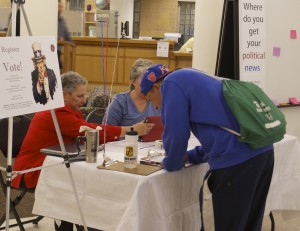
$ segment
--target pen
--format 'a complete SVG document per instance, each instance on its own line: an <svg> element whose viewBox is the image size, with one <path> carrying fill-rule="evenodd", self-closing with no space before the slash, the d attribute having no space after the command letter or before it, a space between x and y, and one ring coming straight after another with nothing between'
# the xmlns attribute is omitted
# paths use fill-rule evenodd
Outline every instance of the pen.
<svg viewBox="0 0 300 231"><path fill-rule="evenodd" d="M142 164L154 166L160 166L161 168L162 164L161 162L152 161L148 161L140 160L140 164Z"/></svg>

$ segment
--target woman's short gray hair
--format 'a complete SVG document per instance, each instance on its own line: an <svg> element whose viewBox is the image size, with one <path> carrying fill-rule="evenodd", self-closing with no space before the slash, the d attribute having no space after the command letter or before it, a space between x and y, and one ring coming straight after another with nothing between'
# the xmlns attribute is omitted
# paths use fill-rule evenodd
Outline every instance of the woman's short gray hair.
<svg viewBox="0 0 300 231"><path fill-rule="evenodd" d="M82 85L87 85L88 81L78 73L76 72L70 71L61 75L61 79L63 91L67 91L65 92L70 93L74 92L77 87L77 86Z"/></svg>
<svg viewBox="0 0 300 231"><path fill-rule="evenodd" d="M130 89L133 90L134 88L133 84L140 76L142 74L150 67L156 64L152 61L148 59L146 59L138 58L134 63L131 69L130 76Z"/></svg>

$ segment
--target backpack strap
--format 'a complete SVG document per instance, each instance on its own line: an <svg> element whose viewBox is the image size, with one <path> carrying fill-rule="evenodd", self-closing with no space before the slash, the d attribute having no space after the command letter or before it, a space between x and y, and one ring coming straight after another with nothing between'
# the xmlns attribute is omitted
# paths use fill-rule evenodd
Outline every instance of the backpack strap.
<svg viewBox="0 0 300 231"><path fill-rule="evenodd" d="M221 126L218 126L221 128L225 130L238 136L241 136L241 134L231 129Z"/></svg>

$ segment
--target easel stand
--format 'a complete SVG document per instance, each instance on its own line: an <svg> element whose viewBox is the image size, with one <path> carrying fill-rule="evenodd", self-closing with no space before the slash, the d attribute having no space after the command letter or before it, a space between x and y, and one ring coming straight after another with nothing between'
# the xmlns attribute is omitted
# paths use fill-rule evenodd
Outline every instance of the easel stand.
<svg viewBox="0 0 300 231"><path fill-rule="evenodd" d="M12 172L12 154L13 122L13 117L9 117L8 124L8 142L7 157L6 180L6 188L7 186L6 193L6 231L9 231L9 225L10 205L10 201L11 183L13 174L15 174L14 177L19 174L23 174L29 172L39 170L45 167L51 167L49 166L44 166L37 168L29 169L25 171L19 172ZM77 192L72 174L70 167L69 157L66 151L58 123L55 112L52 108L51 113L52 117L55 127L58 138L63 155L64 160L61 164L65 164L68 170L73 189L80 214L83 226L85 231L87 231L87 227L85 221L80 205ZM12 29L12 36L16 36L16 17L17 9L21 8L26 24L29 35L32 36L32 34L24 6L25 0L14 0L12 7L12 17L9 28L10 26ZM50 165L53 166L55 165Z"/></svg>

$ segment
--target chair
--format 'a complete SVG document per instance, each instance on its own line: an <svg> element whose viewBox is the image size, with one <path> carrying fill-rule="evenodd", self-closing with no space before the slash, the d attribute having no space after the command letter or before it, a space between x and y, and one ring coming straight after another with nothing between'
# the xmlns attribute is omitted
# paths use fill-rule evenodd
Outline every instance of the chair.
<svg viewBox="0 0 300 231"><path fill-rule="evenodd" d="M92 123L102 124L102 121L105 113L105 109L101 108L98 108L92 111L87 115L86 120L87 122Z"/></svg>
<svg viewBox="0 0 300 231"><path fill-rule="evenodd" d="M17 116L13 118L13 128L12 151L12 158L14 158L18 155L21 145L29 127L32 118L25 116ZM12 213L17 223L9 225L9 227L19 226L21 231L25 231L23 224L31 223L37 224L44 216L39 216L33 219L22 221L21 220L16 207L22 200L27 193L34 193L34 189L19 189L11 187L13 189L18 191L18 195L15 197L10 199L10 213ZM8 119L0 119L0 148L5 158L7 158L8 133ZM6 196L6 183L3 176L1 171L0 176L0 180L1 188ZM0 220L0 226L5 222L6 218L6 214L5 211ZM5 226L0 228L1 230L5 229Z"/></svg>
<svg viewBox="0 0 300 231"><path fill-rule="evenodd" d="M100 124L101 124L105 113L105 111L111 100L110 101L110 96L104 93L104 87L102 86L99 86L95 87L91 90L87 99L86 106L85 104L82 108L81 106L81 111L83 115L83 117L87 120L88 115L91 114L90 117L93 115L93 117L95 116L94 113L98 115L99 116L102 114L102 118L96 118L96 120L94 120L90 118L89 121L90 122L94 122ZM100 111L101 112L97 111L93 113L91 113L98 108Z"/></svg>
<svg viewBox="0 0 300 231"><path fill-rule="evenodd" d="M97 86L99 87L95 87L90 93L87 102L87 107L85 108L90 108L93 110L89 112L86 117L85 116L87 122L102 124L102 121L105 114L105 111L110 101L110 96L105 94L104 93L104 88L101 86Z"/></svg>
<svg viewBox="0 0 300 231"><path fill-rule="evenodd" d="M111 100L109 94L109 92L105 92L105 90L103 86L98 86L96 87L95 87L91 90L87 99L87 101L86 106L89 107L106 108L109 104Z"/></svg>

